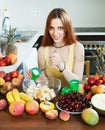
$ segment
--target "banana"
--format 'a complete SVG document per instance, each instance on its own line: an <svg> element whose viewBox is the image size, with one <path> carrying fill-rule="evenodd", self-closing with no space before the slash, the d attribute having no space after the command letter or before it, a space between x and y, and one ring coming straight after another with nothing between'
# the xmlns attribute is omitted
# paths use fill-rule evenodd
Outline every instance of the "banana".
<svg viewBox="0 0 105 130"><path fill-rule="evenodd" d="M20 98L20 102L24 104L25 106L26 102L26 101Z"/></svg>
<svg viewBox="0 0 105 130"><path fill-rule="evenodd" d="M12 90L12 94L15 100L16 101L20 101L20 97L18 89L16 89L16 88Z"/></svg>
<svg viewBox="0 0 105 130"><path fill-rule="evenodd" d="M15 100L12 94L12 91L8 91L10 92L7 92L6 97L7 100L9 104L10 104L15 101Z"/></svg>
<svg viewBox="0 0 105 130"><path fill-rule="evenodd" d="M19 94L21 99L25 100L26 102L30 100L33 100L33 98L27 94L23 92L20 92Z"/></svg>

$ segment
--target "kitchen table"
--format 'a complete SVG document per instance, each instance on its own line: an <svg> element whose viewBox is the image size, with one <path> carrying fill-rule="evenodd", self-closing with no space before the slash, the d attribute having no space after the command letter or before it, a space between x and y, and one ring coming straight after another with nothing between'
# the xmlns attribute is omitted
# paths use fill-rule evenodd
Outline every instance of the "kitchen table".
<svg viewBox="0 0 105 130"><path fill-rule="evenodd" d="M0 130L104 130L105 128L105 118L104 116L100 116L100 119L98 124L94 126L90 126L84 123L81 118L80 115L72 115L70 116L70 120L66 122L63 121L58 118L54 120L50 120L46 118L44 114L41 112L38 113L34 115L30 115L24 112L23 115L17 117L11 116L9 112L8 113L8 108L5 110L0 111ZM2 98L0 94L0 99Z"/></svg>

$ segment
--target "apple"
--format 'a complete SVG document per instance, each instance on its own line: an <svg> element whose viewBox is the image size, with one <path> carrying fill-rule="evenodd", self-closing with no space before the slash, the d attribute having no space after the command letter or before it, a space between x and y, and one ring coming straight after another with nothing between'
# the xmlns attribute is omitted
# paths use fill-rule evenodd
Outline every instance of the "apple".
<svg viewBox="0 0 105 130"><path fill-rule="evenodd" d="M97 80L95 84L97 85L101 85L102 84L102 80L98 79L100 80Z"/></svg>
<svg viewBox="0 0 105 130"><path fill-rule="evenodd" d="M87 81L88 84L92 86L93 85L95 85L95 81L96 82L93 76L90 76Z"/></svg>
<svg viewBox="0 0 105 130"><path fill-rule="evenodd" d="M14 78L13 77L12 82L13 87L17 88L21 87L21 79L19 78Z"/></svg>
<svg viewBox="0 0 105 130"><path fill-rule="evenodd" d="M3 89L6 93L7 92L13 89L13 86L11 82L5 82L5 84L3 85Z"/></svg>
<svg viewBox="0 0 105 130"><path fill-rule="evenodd" d="M91 88L91 85L87 83L85 84L84 85L84 89L87 94L90 90Z"/></svg>
<svg viewBox="0 0 105 130"><path fill-rule="evenodd" d="M12 79L13 78L17 78L19 74L18 71L15 70L11 72Z"/></svg>
<svg viewBox="0 0 105 130"><path fill-rule="evenodd" d="M20 102L16 101L12 103L9 105L9 111L11 115L15 116L19 116L23 114L24 110L24 104Z"/></svg>
<svg viewBox="0 0 105 130"><path fill-rule="evenodd" d="M9 73L7 73L4 77L5 81L7 82L12 80L11 74Z"/></svg>
<svg viewBox="0 0 105 130"><path fill-rule="evenodd" d="M19 73L18 78L21 79L22 82L24 79L24 75Z"/></svg>
<svg viewBox="0 0 105 130"><path fill-rule="evenodd" d="M3 78L5 78L3 77L7 74L5 72L1 70L0 73L0 77Z"/></svg>
<svg viewBox="0 0 105 130"><path fill-rule="evenodd" d="M0 110L2 110L6 108L7 104L7 103L6 99L0 99Z"/></svg>
<svg viewBox="0 0 105 130"><path fill-rule="evenodd" d="M11 65L11 60L7 55L4 60L5 61L7 65Z"/></svg>
<svg viewBox="0 0 105 130"><path fill-rule="evenodd" d="M7 65L5 61L4 60L4 59L0 61L0 66L6 66Z"/></svg>

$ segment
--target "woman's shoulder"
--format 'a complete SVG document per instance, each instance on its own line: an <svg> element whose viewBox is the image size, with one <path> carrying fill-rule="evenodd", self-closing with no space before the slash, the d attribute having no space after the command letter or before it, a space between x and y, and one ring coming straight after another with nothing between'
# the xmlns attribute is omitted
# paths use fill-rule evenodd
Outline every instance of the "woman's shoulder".
<svg viewBox="0 0 105 130"><path fill-rule="evenodd" d="M78 42L76 42L74 47L76 51L77 50L84 50L84 47L82 43Z"/></svg>
<svg viewBox="0 0 105 130"><path fill-rule="evenodd" d="M79 55L84 55L84 51L85 51L84 48L83 44L80 43L80 42L77 42L74 47L74 54L76 56L78 55L79 56ZM78 55L78 54L80 54Z"/></svg>

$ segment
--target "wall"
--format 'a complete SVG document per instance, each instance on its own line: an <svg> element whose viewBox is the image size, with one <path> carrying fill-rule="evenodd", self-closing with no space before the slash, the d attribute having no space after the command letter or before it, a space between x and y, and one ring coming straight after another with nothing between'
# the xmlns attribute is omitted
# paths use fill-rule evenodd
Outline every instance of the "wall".
<svg viewBox="0 0 105 130"><path fill-rule="evenodd" d="M39 28L44 28L47 15L48 15L49 11L56 7L61 7L65 8L68 12L73 23L74 28L75 27L105 27L105 13L104 15L105 9L105 0L51 0L53 1L49 0L0 0L0 29L1 31L2 15L2 11L4 8L8 8L12 26L16 26L19 29L27 28L28 29L35 30Z"/></svg>

